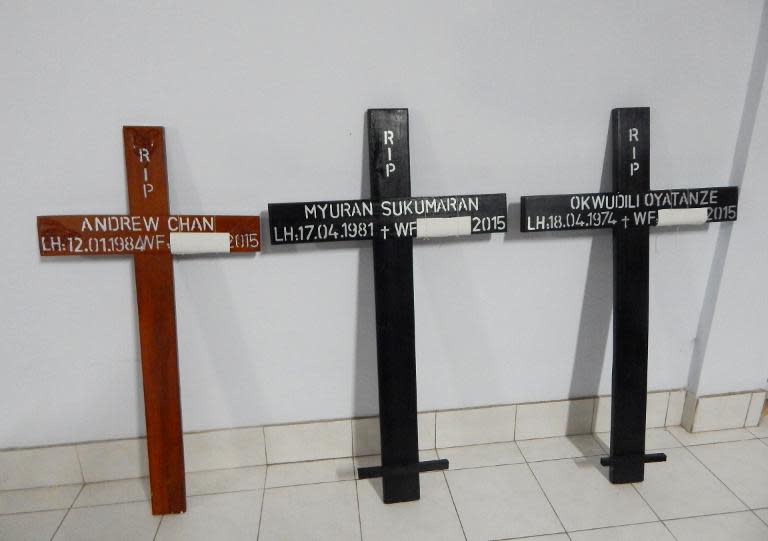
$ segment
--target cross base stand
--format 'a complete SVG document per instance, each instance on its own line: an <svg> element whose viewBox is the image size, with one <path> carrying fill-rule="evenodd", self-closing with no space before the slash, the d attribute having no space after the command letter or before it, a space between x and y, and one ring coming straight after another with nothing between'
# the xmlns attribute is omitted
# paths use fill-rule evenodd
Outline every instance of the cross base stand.
<svg viewBox="0 0 768 541"><path fill-rule="evenodd" d="M647 454L601 457L600 461L601 465L609 467L609 479L612 484L624 484L644 481L644 463L650 463L663 462L667 460L666 453L645 453Z"/></svg>
<svg viewBox="0 0 768 541"><path fill-rule="evenodd" d="M420 496L420 487L418 481L418 474L423 472L436 471L448 469L450 462L446 459L439 459L392 466L378 466L358 468L358 479L364 479L380 477L385 478L389 481L388 488L384 493L384 503L394 503L419 500ZM413 483L407 481L409 476L416 476L417 481Z"/></svg>

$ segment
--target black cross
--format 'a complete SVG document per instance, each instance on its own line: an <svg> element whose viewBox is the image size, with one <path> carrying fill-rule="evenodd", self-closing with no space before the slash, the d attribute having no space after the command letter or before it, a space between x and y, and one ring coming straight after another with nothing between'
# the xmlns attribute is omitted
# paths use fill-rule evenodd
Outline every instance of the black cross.
<svg viewBox="0 0 768 541"><path fill-rule="evenodd" d="M647 387L648 343L649 226L666 225L690 225L737 220L738 187L730 187L651 191L649 182L650 108L623 108L612 110L611 125L613 192L546 196L525 196L521 198L521 232L531 232L612 227L613 231L614 295L612 403L611 416L610 455L601 460L602 465L609 467L609 478L612 483L630 483L644 480L644 463L664 461L667 457L662 453L645 454L645 431Z"/></svg>
<svg viewBox="0 0 768 541"><path fill-rule="evenodd" d="M385 503L417 500L420 496L419 472L448 469L448 460L419 461L418 451L412 237L452 236L506 231L506 194L427 197L411 197L407 109L372 109L367 112L371 199L280 204L269 204L270 237L272 244L353 240L373 240L380 426L382 466L359 468L359 478L383 477L383 498Z"/></svg>

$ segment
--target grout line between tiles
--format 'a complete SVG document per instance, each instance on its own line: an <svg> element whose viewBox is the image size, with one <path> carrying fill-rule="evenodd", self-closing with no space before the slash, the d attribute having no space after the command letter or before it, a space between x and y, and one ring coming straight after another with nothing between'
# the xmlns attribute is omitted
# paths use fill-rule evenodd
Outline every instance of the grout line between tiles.
<svg viewBox="0 0 768 541"><path fill-rule="evenodd" d="M765 521L761 519L762 518L758 515L757 514L755 509L749 509L756 518L765 524Z"/></svg>
<svg viewBox="0 0 768 541"><path fill-rule="evenodd" d="M539 488L550 506L558 521L564 533L567 533L568 530L565 528L564 524L558 514L548 495L541 484L539 480L536 476L530 464L526 461L524 464L536 482Z"/></svg>
<svg viewBox="0 0 768 541"><path fill-rule="evenodd" d="M186 495L186 499L193 499L208 496L212 496L230 494L236 494L240 493L264 491L264 488L248 488L246 489L228 490L212 492L207 492L191 495ZM146 499L118 501L117 502L99 503L90 505L75 507L73 505L72 509L87 509L113 506L147 502L151 504L150 498L144 498ZM300 485L289 485L292 486L302 486ZM283 487L273 487L276 488L285 488ZM15 514L23 514L21 513L12 513ZM315 484L322 484L320 483L312 483Z"/></svg>
<svg viewBox="0 0 768 541"><path fill-rule="evenodd" d="M437 411L435 411L434 414L433 432L434 434L433 445L436 450L437 447L436 443L437 439Z"/></svg>
<svg viewBox="0 0 768 541"><path fill-rule="evenodd" d="M78 445L75 445L74 448L79 467L81 476L81 480L83 484L85 484L84 471L82 464L82 461L79 452Z"/></svg>
<svg viewBox="0 0 768 541"><path fill-rule="evenodd" d="M565 535L570 540L571 538L568 532L560 532L562 533L548 534L547 533L541 534L536 534L529 536L518 537L508 538L509 537L501 538L494 538L488 541L513 541L523 539L525 540L530 539L534 539L534 540L552 536L561 535Z"/></svg>
<svg viewBox="0 0 768 541"><path fill-rule="evenodd" d="M754 397L754 393L750 393L752 394L749 394L749 399L747 402L747 406L746 411L744 417L744 421L741 426L745 428L746 428L746 425L747 419L749 415L752 403L752 401Z"/></svg>
<svg viewBox="0 0 768 541"><path fill-rule="evenodd" d="M359 493L357 477L357 472L355 462L352 458L353 472L353 478L355 489L357 508L357 512L360 536L360 541L363 541L363 533L361 513L359 497ZM350 422L350 429L352 452L353 457L355 453L354 422Z"/></svg>
<svg viewBox="0 0 768 541"><path fill-rule="evenodd" d="M678 521L689 520L693 518L701 518L713 516L720 516L741 514L748 513L754 511L751 509L746 509L739 511L733 511L712 513L705 515L700 515L692 517L684 517L669 519L661 522L673 522Z"/></svg>
<svg viewBox="0 0 768 541"><path fill-rule="evenodd" d="M357 507L357 513L359 528L360 536L360 540L363 541L363 535L362 522L359 497L358 481L354 479L356 497Z"/></svg>
<svg viewBox="0 0 768 541"><path fill-rule="evenodd" d="M568 539L572 539L570 533L594 532L598 531L635 526L660 523L664 525L668 532L669 530L663 523L664 521L658 520L660 521L647 521L611 526L603 526L595 528L577 529L576 530L561 532L568 537ZM561 535L559 534L538 534L529 537L533 539L541 538L554 535ZM491 541L513 541L521 539L519 536L515 538L505 538L495 539ZM675 535L670 531L670 534L675 541L678 541ZM677 521L681 519L673 519ZM528 537L524 537L524 539L528 539Z"/></svg>
<svg viewBox="0 0 768 541"><path fill-rule="evenodd" d="M53 485L42 486L38 487L20 488L16 488L10 489L0 490L0 494L5 494L17 492L38 490L53 489L62 487L73 486L80 486L86 483L69 483ZM7 514L16 514L14 513L0 513L0 515ZM64 509L67 507L63 507L60 509Z"/></svg>
<svg viewBox="0 0 768 541"><path fill-rule="evenodd" d="M756 509L753 509L751 510L756 517L768 526L768 520L766 520L760 517L757 513L758 510L767 510L764 508L760 508Z"/></svg>
<svg viewBox="0 0 768 541"><path fill-rule="evenodd" d="M672 431L668 430L668 427L665 427L666 432L677 442L684 448L686 448L687 447L684 442L683 442L678 438L676 437Z"/></svg>
<svg viewBox="0 0 768 541"><path fill-rule="evenodd" d="M465 531L461 517L454 499L448 479L446 474L446 470L442 470L442 472L452 503L456 514L459 521L460 525L465 541L467 541L467 535Z"/></svg>
<svg viewBox="0 0 768 541"><path fill-rule="evenodd" d="M259 512L259 522L257 532L256 541L259 539L264 516L263 515L263 511L264 505L267 495L266 488L264 488L262 492L262 500ZM266 473L265 475L265 484L266 482Z"/></svg>
<svg viewBox="0 0 768 541"><path fill-rule="evenodd" d="M261 427L261 428L264 447L264 457L265 465L264 463L265 469L269 464L269 460L267 454L266 433L264 426ZM265 472L265 477L266 475L266 470Z"/></svg>
<svg viewBox="0 0 768 541"><path fill-rule="evenodd" d="M666 392L667 397L666 398L665 417L663 422L662 427L666 427L667 425L667 419L669 411L669 408L671 400L671 392Z"/></svg>
<svg viewBox="0 0 768 541"><path fill-rule="evenodd" d="M27 515L37 513L43 513L57 511L67 511L70 507L60 507L56 508L50 508L42 509L27 511L20 511L8 513L4 513L0 514L0 519L7 517L13 517L19 515Z"/></svg>
<svg viewBox="0 0 768 541"><path fill-rule="evenodd" d="M354 478L352 479L340 479L325 481L319 481L308 483L298 483L287 485L275 486L262 489L266 491L272 491L287 488L322 485L326 484L339 483L354 482L359 479ZM237 492L244 492L242 491L234 491Z"/></svg>
<svg viewBox="0 0 768 541"><path fill-rule="evenodd" d="M642 494L637 487L637 483L630 483L633 488L643 501L646 505L657 518L658 520L674 539L677 539L668 527L661 518L649 501Z"/></svg>
<svg viewBox="0 0 768 541"><path fill-rule="evenodd" d="M73 500L69 507L62 518L56 529L51 536L50 541L53 541L58 532L72 509L74 504L77 500L84 489L85 485L84 483L80 489L80 490Z"/></svg>
<svg viewBox="0 0 768 541"><path fill-rule="evenodd" d="M517 441L518 419L519 406L517 404L515 407L514 425L513 428L513 441Z"/></svg>
<svg viewBox="0 0 768 541"><path fill-rule="evenodd" d="M153 541L155 541L156 540L159 533L160 528L165 517L165 515L161 516L156 528L155 533L153 537Z"/></svg>
<svg viewBox="0 0 768 541"><path fill-rule="evenodd" d="M625 524L616 525L608 526L602 526L594 528L589 528L575 529L570 531L569 533L572 533L605 530L615 528L621 528L625 527L642 525L647 524L653 524L661 522L664 522L660 520L648 520L650 521L633 522Z"/></svg>
<svg viewBox="0 0 768 541"><path fill-rule="evenodd" d="M690 449L686 448L686 451L690 454L708 471L740 502L744 505L747 510L751 510L751 507L741 498L718 476L700 459ZM720 514L728 514L726 513L717 513Z"/></svg>

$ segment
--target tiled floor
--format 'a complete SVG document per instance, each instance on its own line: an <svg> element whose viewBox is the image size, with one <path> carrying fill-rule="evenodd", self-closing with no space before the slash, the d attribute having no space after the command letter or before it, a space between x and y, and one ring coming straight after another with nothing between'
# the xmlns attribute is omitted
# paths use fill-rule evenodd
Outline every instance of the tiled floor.
<svg viewBox="0 0 768 541"><path fill-rule="evenodd" d="M648 430L648 449L664 449L668 462L647 465L645 482L633 485L610 485L598 460L611 436L607 433L447 448L421 452L422 459L449 458L452 468L448 471L422 474L420 501L385 506L381 501L381 480L356 480L355 466L377 464L378 457L348 458L189 473L187 477L188 511L183 515L153 517L150 511L146 478L0 492L0 540L133 540L334 540L410 540L427 541L531 539L538 541L709 541L768 541L768 431L766 427L691 434L677 428Z"/></svg>

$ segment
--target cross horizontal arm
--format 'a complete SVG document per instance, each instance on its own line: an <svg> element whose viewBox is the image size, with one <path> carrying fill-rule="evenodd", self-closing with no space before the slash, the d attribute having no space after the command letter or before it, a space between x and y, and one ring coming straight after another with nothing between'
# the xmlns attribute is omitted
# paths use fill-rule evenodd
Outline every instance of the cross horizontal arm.
<svg viewBox="0 0 768 541"><path fill-rule="evenodd" d="M579 194L527 196L521 197L521 232L538 232L552 230L568 230L616 227L625 228L649 226L699 224L710 222L735 221L737 217L738 187L710 187L706 188L657 190L640 193L622 193L612 192Z"/></svg>
<svg viewBox="0 0 768 541"><path fill-rule="evenodd" d="M69 215L65 216L41 216L37 218L39 247L41 256L98 255L124 255L172 253L253 252L260 250L260 220L258 216L178 215L155 216L135 215Z"/></svg>
<svg viewBox="0 0 768 541"><path fill-rule="evenodd" d="M270 236L272 244L287 244L352 240L390 239L420 237L458 236L506 231L506 194L483 194L479 195L465 195L388 198L380 200L344 200L275 204L269 204Z"/></svg>

